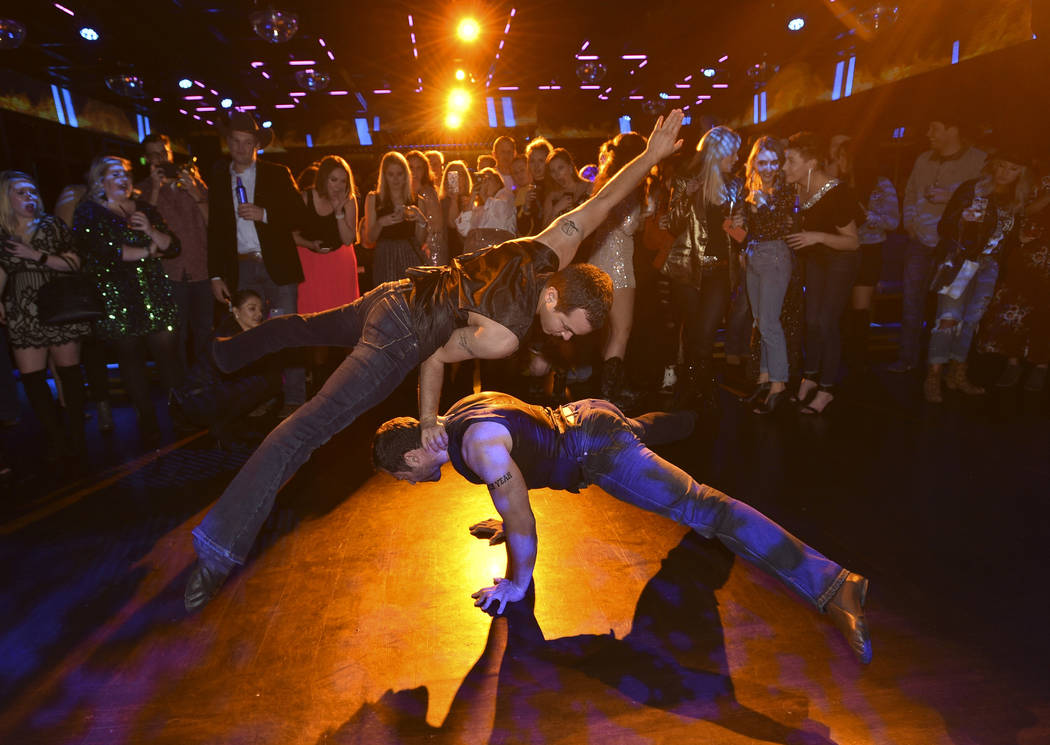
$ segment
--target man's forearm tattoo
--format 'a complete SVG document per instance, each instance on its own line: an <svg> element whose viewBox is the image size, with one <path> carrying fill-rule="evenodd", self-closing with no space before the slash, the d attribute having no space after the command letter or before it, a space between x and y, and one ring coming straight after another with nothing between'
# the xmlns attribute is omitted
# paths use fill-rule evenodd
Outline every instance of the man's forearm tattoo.
<svg viewBox="0 0 1050 745"><path fill-rule="evenodd" d="M506 473L487 485L489 490L492 491L508 483L512 478L510 471Z"/></svg>
<svg viewBox="0 0 1050 745"><path fill-rule="evenodd" d="M572 219L568 219L561 222L561 229L564 234L571 236L581 231Z"/></svg>

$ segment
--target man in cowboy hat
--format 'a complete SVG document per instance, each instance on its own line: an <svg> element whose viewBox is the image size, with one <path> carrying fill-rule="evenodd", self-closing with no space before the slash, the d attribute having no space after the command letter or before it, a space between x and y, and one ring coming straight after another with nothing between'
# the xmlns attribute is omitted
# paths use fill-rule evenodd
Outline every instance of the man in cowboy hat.
<svg viewBox="0 0 1050 745"><path fill-rule="evenodd" d="M304 278L292 232L302 225L305 208L290 171L286 166L257 159L257 152L272 143L273 133L269 128L260 128L250 114L236 111L218 124L232 158L217 164L209 182L208 265L213 294L218 302L226 303L235 290L250 289L257 291L268 304L271 316L291 314L297 311L297 286ZM293 366L284 371L284 412L288 413L305 402L305 373L302 367Z"/></svg>

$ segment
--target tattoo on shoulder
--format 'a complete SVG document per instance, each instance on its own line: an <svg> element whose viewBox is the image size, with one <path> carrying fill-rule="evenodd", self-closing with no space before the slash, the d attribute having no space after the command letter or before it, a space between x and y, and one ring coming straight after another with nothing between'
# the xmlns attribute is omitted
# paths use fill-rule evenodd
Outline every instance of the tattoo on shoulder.
<svg viewBox="0 0 1050 745"><path fill-rule="evenodd" d="M506 473L487 485L490 491L497 489L502 486L508 483L512 478L510 471Z"/></svg>
<svg viewBox="0 0 1050 745"><path fill-rule="evenodd" d="M575 222L571 219L568 219L561 222L561 231L568 236L576 235L574 234L581 232Z"/></svg>

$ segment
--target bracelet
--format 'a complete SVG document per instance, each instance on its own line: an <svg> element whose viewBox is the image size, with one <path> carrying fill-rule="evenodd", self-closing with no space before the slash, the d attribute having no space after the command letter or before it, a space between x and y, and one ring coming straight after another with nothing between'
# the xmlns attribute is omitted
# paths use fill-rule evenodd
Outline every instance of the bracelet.
<svg viewBox="0 0 1050 745"><path fill-rule="evenodd" d="M341 213L339 213L335 215L336 219L339 220L345 220L346 216L345 212Z"/></svg>

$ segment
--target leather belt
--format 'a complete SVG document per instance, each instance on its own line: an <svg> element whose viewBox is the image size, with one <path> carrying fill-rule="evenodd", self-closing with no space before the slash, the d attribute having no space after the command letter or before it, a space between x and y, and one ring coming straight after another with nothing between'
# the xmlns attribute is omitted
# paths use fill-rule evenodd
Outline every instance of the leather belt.
<svg viewBox="0 0 1050 745"><path fill-rule="evenodd" d="M260 251L248 253L238 254L238 260L243 261L252 261L258 263L262 263L263 259Z"/></svg>

